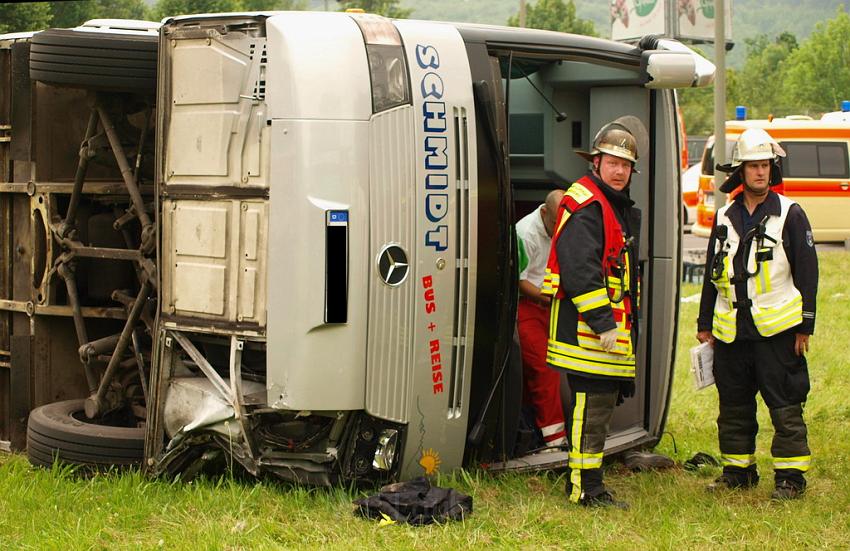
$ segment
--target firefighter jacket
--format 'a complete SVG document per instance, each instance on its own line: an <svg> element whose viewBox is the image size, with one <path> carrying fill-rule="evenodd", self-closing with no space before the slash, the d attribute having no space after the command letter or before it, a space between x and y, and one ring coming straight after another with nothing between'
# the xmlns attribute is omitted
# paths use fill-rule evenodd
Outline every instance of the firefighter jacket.
<svg viewBox="0 0 850 551"><path fill-rule="evenodd" d="M634 377L635 369L636 301L639 291L637 267L637 230L640 224L640 214L626 193L613 190L590 173L568 187L560 206L542 292L552 296L547 357L548 364L580 375L602 378L628 379ZM598 335L612 329L617 329L616 345L610 352L602 349Z"/></svg>
<svg viewBox="0 0 850 551"><path fill-rule="evenodd" d="M793 328L799 333L811 334L814 328L815 302L818 275L816 255L810 226L804 212L794 201L771 191L750 216L743 203L743 195L717 211L709 245L698 326L698 331L711 330L715 338L730 344L737 339L752 340L772 336Z"/></svg>

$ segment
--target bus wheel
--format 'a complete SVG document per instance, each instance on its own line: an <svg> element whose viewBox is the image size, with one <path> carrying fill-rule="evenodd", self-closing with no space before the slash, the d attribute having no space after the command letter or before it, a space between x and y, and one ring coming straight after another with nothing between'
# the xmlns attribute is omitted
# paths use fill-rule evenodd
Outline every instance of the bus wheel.
<svg viewBox="0 0 850 551"><path fill-rule="evenodd" d="M32 36L30 48L30 79L52 84L109 91L130 92L141 94L154 94L156 89L157 51L158 47L157 36L151 36L79 31L71 29L48 29Z"/></svg>
<svg viewBox="0 0 850 551"><path fill-rule="evenodd" d="M48 404L34 409L30 414L27 429L27 452L30 463L36 466L51 466L54 462L103 469L110 467L130 467L139 465L143 459L145 430L131 414L125 413L114 414L107 420L87 420L84 413L84 400L78 399Z"/></svg>

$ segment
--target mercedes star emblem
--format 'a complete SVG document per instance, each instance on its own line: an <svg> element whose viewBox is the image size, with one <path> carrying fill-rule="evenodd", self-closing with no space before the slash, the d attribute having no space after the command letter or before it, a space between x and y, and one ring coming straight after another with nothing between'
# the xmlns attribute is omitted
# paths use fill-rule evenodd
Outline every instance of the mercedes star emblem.
<svg viewBox="0 0 850 551"><path fill-rule="evenodd" d="M409 266L407 254L399 245L393 244L384 246L378 257L378 271L381 278L384 283L390 286L399 286L406 278L409 271Z"/></svg>

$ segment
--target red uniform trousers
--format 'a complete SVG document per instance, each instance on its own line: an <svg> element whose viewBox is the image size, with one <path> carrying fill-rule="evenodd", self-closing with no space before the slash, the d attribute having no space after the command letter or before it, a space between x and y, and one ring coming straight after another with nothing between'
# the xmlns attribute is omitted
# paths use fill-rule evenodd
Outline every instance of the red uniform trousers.
<svg viewBox="0 0 850 551"><path fill-rule="evenodd" d="M522 297L518 305L518 330L522 354L523 370L523 387L524 403L532 405L535 411L535 422L542 433L546 446L566 445L566 434L560 392L560 373L547 365L546 359L548 343L550 308Z"/></svg>

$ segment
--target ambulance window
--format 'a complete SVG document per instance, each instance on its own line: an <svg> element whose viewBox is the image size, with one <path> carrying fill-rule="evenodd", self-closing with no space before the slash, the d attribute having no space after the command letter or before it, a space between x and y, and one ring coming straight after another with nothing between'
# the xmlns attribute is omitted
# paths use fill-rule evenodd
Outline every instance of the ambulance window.
<svg viewBox="0 0 850 551"><path fill-rule="evenodd" d="M783 161L783 175L790 178L850 178L850 164L848 164L848 153L846 144L833 142L784 142L783 146L788 156Z"/></svg>
<svg viewBox="0 0 850 551"><path fill-rule="evenodd" d="M846 145L842 144L825 144L818 147L819 172L822 177L833 178L844 178L848 177L848 162Z"/></svg>

